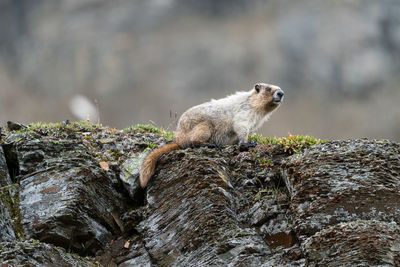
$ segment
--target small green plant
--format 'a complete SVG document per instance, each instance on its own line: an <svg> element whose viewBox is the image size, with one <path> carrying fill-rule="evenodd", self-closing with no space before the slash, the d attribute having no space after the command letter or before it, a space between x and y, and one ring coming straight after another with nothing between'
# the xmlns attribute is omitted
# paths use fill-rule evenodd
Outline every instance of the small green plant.
<svg viewBox="0 0 400 267"><path fill-rule="evenodd" d="M254 196L253 202L258 202L262 200L267 200L275 198L281 194L283 194L285 189L284 187L276 187L268 189L263 189L256 193Z"/></svg>
<svg viewBox="0 0 400 267"><path fill-rule="evenodd" d="M157 148L157 144L156 143L152 143L148 142L146 143L149 149L153 149Z"/></svg>
<svg viewBox="0 0 400 267"><path fill-rule="evenodd" d="M301 151L305 148L315 145L322 144L325 140L318 139L312 136L294 135L289 134L288 136L284 137L264 137L258 134L254 134L249 137L249 141L254 141L262 145L269 145L269 144L282 146L285 152L292 154L297 153Z"/></svg>
<svg viewBox="0 0 400 267"><path fill-rule="evenodd" d="M169 142L171 142L174 138L174 134L172 131L168 131L164 129L155 127L155 126L148 124L136 124L138 125L131 126L127 128L123 129L124 133L134 132L135 133L154 133L159 135L163 137Z"/></svg>
<svg viewBox="0 0 400 267"><path fill-rule="evenodd" d="M169 142L172 142L174 138L174 132L170 131L163 131L165 132L161 135Z"/></svg>
<svg viewBox="0 0 400 267"><path fill-rule="evenodd" d="M273 166L272 159L268 159L264 157L258 159L258 164L262 167L271 167Z"/></svg>
<svg viewBox="0 0 400 267"><path fill-rule="evenodd" d="M275 195L276 195L276 192L274 190L270 189L263 189L256 193L253 200L255 202L257 202L263 199L269 199Z"/></svg>
<svg viewBox="0 0 400 267"><path fill-rule="evenodd" d="M131 126L122 130L126 133L130 132L141 133L154 133L161 134L162 130L152 125L148 124L136 124L138 125Z"/></svg>
<svg viewBox="0 0 400 267"><path fill-rule="evenodd" d="M94 124L90 122L86 121L80 121L76 122L71 122L67 123L63 122L55 123L46 123L40 122L29 124L27 127L22 129L18 131L15 132L18 133L28 133L36 131L45 131L51 134L51 133L55 133L60 131L60 129L63 130L67 130L75 132L90 132L103 127L101 124Z"/></svg>

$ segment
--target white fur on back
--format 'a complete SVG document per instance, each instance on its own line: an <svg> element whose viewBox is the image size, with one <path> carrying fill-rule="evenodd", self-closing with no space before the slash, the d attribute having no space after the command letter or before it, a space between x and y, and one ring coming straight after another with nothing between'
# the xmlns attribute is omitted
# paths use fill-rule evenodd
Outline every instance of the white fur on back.
<svg viewBox="0 0 400 267"><path fill-rule="evenodd" d="M249 133L250 133L258 129L269 117L269 115L265 116L256 112L251 108L249 98L252 94L253 90L249 91L240 91L221 99L213 99L210 101L199 105L192 108L192 109L197 111L197 112L202 110L210 116L214 117L219 120L224 119L229 120L233 120L233 124L240 125L248 129Z"/></svg>
<svg viewBox="0 0 400 267"><path fill-rule="evenodd" d="M241 91L221 99L213 100L193 107L184 112L178 122L177 129L175 133L175 138L181 147L186 147L192 144L193 140L197 141L214 143L220 146L232 144L238 142L247 142L249 134L255 132L269 117L268 112L263 112L262 107L252 105L259 105L258 97L264 97L257 95L254 89L247 91ZM203 136L211 135L203 140ZM208 130L203 128L202 127L208 127Z"/></svg>

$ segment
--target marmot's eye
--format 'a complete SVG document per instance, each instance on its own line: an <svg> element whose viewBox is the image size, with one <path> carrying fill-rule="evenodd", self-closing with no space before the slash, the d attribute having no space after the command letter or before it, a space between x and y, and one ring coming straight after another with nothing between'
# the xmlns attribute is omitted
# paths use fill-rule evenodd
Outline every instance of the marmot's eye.
<svg viewBox="0 0 400 267"><path fill-rule="evenodd" d="M270 87L266 87L265 90L265 91L269 93L270 91L271 93L271 88Z"/></svg>

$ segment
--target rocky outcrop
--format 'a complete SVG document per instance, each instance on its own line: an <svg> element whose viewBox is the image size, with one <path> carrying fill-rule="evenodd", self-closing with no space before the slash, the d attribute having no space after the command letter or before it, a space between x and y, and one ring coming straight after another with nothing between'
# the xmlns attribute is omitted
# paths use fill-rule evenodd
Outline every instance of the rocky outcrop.
<svg viewBox="0 0 400 267"><path fill-rule="evenodd" d="M304 251L310 266L400 266L400 229L397 223L389 223L373 220L360 220L346 223L341 223L327 228L314 235L304 243Z"/></svg>
<svg viewBox="0 0 400 267"><path fill-rule="evenodd" d="M295 144L291 138L283 142L272 141L252 147L229 146L219 149L204 147L173 151L160 159L155 174L145 191L138 186L137 176L140 160L149 148L167 142L161 131L145 132L141 128L119 131L85 123L62 123L51 125L33 125L19 131L7 132L1 146L8 152L0 154L2 180L0 208L1 241L0 246L0 263L50 266L56 262L64 266L181 266L357 266L400 265L399 222L399 209L400 145L394 142L366 140L332 141L309 147L308 143Z"/></svg>
<svg viewBox="0 0 400 267"><path fill-rule="evenodd" d="M355 140L357 141L333 141L310 149L300 154L290 157L285 165L285 176L291 197L291 208L297 232L300 236L309 236L329 226L342 222L347 222L361 220L375 220L400 223L400 197L399 193L400 179L400 146L396 143L384 141Z"/></svg>

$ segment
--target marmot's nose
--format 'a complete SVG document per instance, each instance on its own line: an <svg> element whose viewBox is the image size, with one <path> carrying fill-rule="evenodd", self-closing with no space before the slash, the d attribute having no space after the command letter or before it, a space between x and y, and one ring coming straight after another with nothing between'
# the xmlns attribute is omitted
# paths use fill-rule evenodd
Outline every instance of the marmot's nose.
<svg viewBox="0 0 400 267"><path fill-rule="evenodd" d="M283 98L284 94L283 90L279 89L277 91L276 89L275 96L281 99Z"/></svg>

